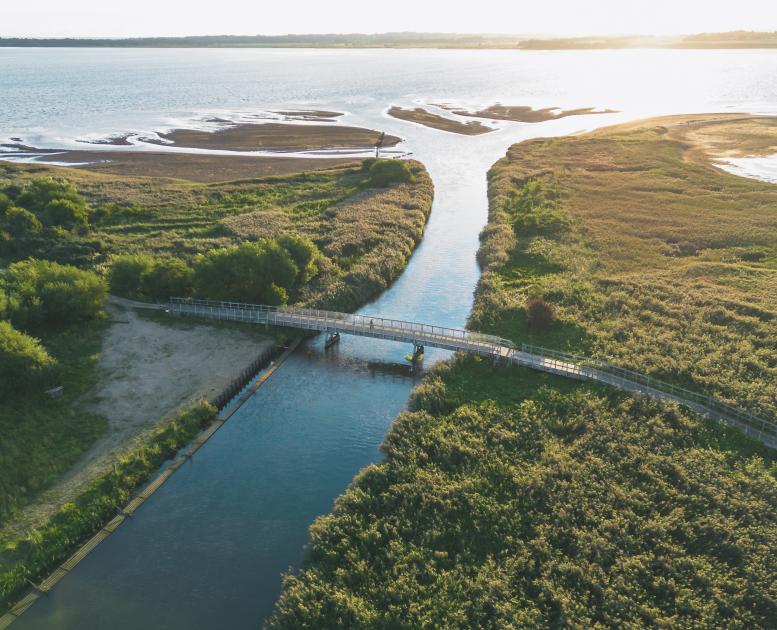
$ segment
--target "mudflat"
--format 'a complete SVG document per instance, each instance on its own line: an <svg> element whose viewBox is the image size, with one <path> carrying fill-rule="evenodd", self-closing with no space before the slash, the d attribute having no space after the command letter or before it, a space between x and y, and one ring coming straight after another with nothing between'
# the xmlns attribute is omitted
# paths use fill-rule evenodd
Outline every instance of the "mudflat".
<svg viewBox="0 0 777 630"><path fill-rule="evenodd" d="M260 124L241 124L214 131L183 129L175 130L167 134L159 134L162 140L157 142L180 147L216 150L253 151L261 150L292 151L374 147L381 136L381 132L364 128L340 125L290 124L272 122ZM395 136L386 135L383 141L383 146L394 146L402 140Z"/></svg>
<svg viewBox="0 0 777 630"><path fill-rule="evenodd" d="M100 173L130 176L174 178L206 183L294 174L308 171L326 169L353 163L354 158L309 158L234 156L166 152L104 151L68 151L42 157L38 162L72 163L74 167Z"/></svg>
<svg viewBox="0 0 777 630"><path fill-rule="evenodd" d="M529 106L511 106L496 104L486 108L475 111L452 107L444 105L439 106L455 114L462 116L484 118L517 122L536 123L559 119L571 116L616 113L616 110L598 110L592 107L563 110L559 108L547 108L535 109Z"/></svg>
<svg viewBox="0 0 777 630"><path fill-rule="evenodd" d="M432 128L449 132L467 135L480 135L495 130L477 121L462 122L450 119L433 113L423 108L407 109L395 106L389 109L388 113L393 117L403 120L417 123Z"/></svg>

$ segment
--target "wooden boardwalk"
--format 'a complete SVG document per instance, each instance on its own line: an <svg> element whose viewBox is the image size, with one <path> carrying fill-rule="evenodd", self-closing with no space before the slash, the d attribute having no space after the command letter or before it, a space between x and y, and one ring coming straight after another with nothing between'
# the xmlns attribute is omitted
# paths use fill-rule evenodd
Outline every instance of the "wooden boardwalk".
<svg viewBox="0 0 777 630"><path fill-rule="evenodd" d="M433 347L490 358L497 362L521 366L584 381L594 381L658 399L680 403L701 414L735 427L772 448L777 448L777 424L731 405L680 387L601 361L524 344L520 349L508 340L497 337L464 330L380 317L292 307L277 307L241 303L172 298L169 304L159 306L169 313L215 319L288 327L334 334L344 334L409 343L418 348Z"/></svg>

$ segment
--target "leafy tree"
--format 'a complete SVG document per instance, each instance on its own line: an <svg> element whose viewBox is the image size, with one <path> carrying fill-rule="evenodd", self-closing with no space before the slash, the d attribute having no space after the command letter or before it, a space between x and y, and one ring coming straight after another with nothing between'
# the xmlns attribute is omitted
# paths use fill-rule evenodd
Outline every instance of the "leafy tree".
<svg viewBox="0 0 777 630"><path fill-rule="evenodd" d="M20 191L13 191L14 195L8 194L8 187L5 194L17 205L29 211L47 226L71 229L76 226L88 224L89 212L85 198L79 194L75 186L67 180L49 177L32 179L28 185Z"/></svg>
<svg viewBox="0 0 777 630"><path fill-rule="evenodd" d="M20 184L14 183L9 183L2 187L0 191L12 201L16 200L22 193L25 189Z"/></svg>
<svg viewBox="0 0 777 630"><path fill-rule="evenodd" d="M142 274L141 281L141 290L144 295L151 298L164 299L171 297L186 297L192 295L193 285L193 270L184 262L178 259L167 258L154 261L153 266Z"/></svg>
<svg viewBox="0 0 777 630"><path fill-rule="evenodd" d="M43 226L37 217L31 212L23 208L12 206L5 211L4 223L7 230L13 235L19 237L37 234L41 232Z"/></svg>
<svg viewBox="0 0 777 630"><path fill-rule="evenodd" d="M369 185L373 187L386 187L394 183L410 182L414 179L409 164L401 160L385 159L377 159L372 162L368 170L369 180Z"/></svg>
<svg viewBox="0 0 777 630"><path fill-rule="evenodd" d="M33 330L45 327L59 327L68 325L78 321L94 319L102 314L102 305L107 295L107 287L105 281L95 273L48 261L30 259L10 265L5 273L4 280L9 300L9 314L12 321L22 329Z"/></svg>
<svg viewBox="0 0 777 630"><path fill-rule="evenodd" d="M201 296L216 299L273 304L283 304L288 298L288 293L294 286L299 273L299 269L288 251L275 242L269 241L263 241L252 243L245 243L235 246L211 251L199 257L194 263L194 282L196 293Z"/></svg>
<svg viewBox="0 0 777 630"><path fill-rule="evenodd" d="M10 208L12 204L11 200L5 192L0 192L0 215L4 214L8 208Z"/></svg>
<svg viewBox="0 0 777 630"><path fill-rule="evenodd" d="M27 391L39 383L47 370L55 364L54 360L46 351L37 339L17 330L8 321L0 321L0 395L7 396L15 392Z"/></svg>
<svg viewBox="0 0 777 630"><path fill-rule="evenodd" d="M47 204L46 208L43 214L44 221L47 225L71 228L77 225L86 225L88 222L88 213L87 209L84 205L80 205L69 199L56 199Z"/></svg>
<svg viewBox="0 0 777 630"><path fill-rule="evenodd" d="M300 272L300 268L296 263L291 253L276 241L271 241L265 244L265 251L257 263L264 272L266 281L288 291L294 287Z"/></svg>
<svg viewBox="0 0 777 630"><path fill-rule="evenodd" d="M129 254L113 257L110 262L109 279L110 289L114 294L127 297L137 297L141 292L141 278L154 267L154 261L152 257L144 254Z"/></svg>
<svg viewBox="0 0 777 630"><path fill-rule="evenodd" d="M304 276L311 272L313 264L320 254L318 249L311 239L306 236L295 233L289 233L279 236L276 240L277 243L289 252L300 271L300 275ZM302 280L298 277L298 281Z"/></svg>

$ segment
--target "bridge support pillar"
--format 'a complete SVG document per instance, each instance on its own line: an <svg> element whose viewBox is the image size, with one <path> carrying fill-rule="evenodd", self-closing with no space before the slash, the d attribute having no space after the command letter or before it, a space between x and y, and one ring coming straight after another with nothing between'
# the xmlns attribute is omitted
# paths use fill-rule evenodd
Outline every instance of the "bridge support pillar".
<svg viewBox="0 0 777 630"><path fill-rule="evenodd" d="M328 333L325 342L325 349L329 349L332 346L336 344L340 341L340 334L336 332L334 333Z"/></svg>

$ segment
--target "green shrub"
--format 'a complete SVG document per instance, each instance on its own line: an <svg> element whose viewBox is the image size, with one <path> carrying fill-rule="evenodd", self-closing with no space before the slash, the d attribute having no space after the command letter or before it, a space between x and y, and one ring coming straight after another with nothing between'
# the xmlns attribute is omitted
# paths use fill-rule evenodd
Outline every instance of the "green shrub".
<svg viewBox="0 0 777 630"><path fill-rule="evenodd" d="M552 306L541 298L533 298L528 303L526 309L527 323L530 329L539 332L545 331L552 325L555 320L555 312Z"/></svg>
<svg viewBox="0 0 777 630"><path fill-rule="evenodd" d="M67 228L71 228L77 225L86 225L88 222L88 212L85 206L80 205L69 199L56 199L48 204L43 214L44 221L47 225Z"/></svg>
<svg viewBox="0 0 777 630"><path fill-rule="evenodd" d="M27 330L37 330L45 325L54 328L65 326L78 321L94 319L102 315L102 305L107 295L107 286L103 279L95 273L48 261L30 259L26 261L14 263L8 267L4 280L9 302L9 314L12 321L21 328Z"/></svg>
<svg viewBox="0 0 777 630"><path fill-rule="evenodd" d="M56 363L37 339L17 330L8 321L0 321L0 396L4 397L16 392L28 391L40 383L47 370Z"/></svg>
<svg viewBox="0 0 777 630"><path fill-rule="evenodd" d="M17 237L21 237L40 233L43 227L39 219L31 212L23 208L12 206L5 211L4 224L9 233Z"/></svg>
<svg viewBox="0 0 777 630"><path fill-rule="evenodd" d="M78 192L75 186L67 180L50 178L34 178L15 199L16 205L23 207L40 216L46 211L50 204L56 201L70 201L78 208L86 208L86 201Z"/></svg>
<svg viewBox="0 0 777 630"><path fill-rule="evenodd" d="M287 233L279 236L276 240L278 244L290 253L302 276L312 269L311 268L315 260L320 256L320 252L311 239L306 236L294 233Z"/></svg>
<svg viewBox="0 0 777 630"><path fill-rule="evenodd" d="M378 160L378 158L371 157L363 160L362 162L361 171L367 174L374 163L375 164Z"/></svg>
<svg viewBox="0 0 777 630"><path fill-rule="evenodd" d="M294 286L300 271L289 252L276 242L263 241L214 250L199 257L194 263L194 284L197 295L218 300L229 300L269 304L283 304L288 298L288 293Z"/></svg>
<svg viewBox="0 0 777 630"><path fill-rule="evenodd" d="M0 191L12 201L16 200L22 193L24 189L22 185L15 183L9 183L0 188Z"/></svg>
<svg viewBox="0 0 777 630"><path fill-rule="evenodd" d="M113 257L110 262L109 281L111 292L117 295L128 297L138 297L141 292L141 279L145 273L151 270L154 265L154 260L151 256L143 254L133 254L131 255L121 255Z"/></svg>
<svg viewBox="0 0 777 630"><path fill-rule="evenodd" d="M141 277L141 293L148 297L158 299L167 299L171 297L187 297L192 294L193 286L193 271L186 263L178 259L169 258L155 260L152 267L144 272Z"/></svg>
<svg viewBox="0 0 777 630"><path fill-rule="evenodd" d="M386 187L392 184L397 183L409 182L413 180L413 176L409 164L401 160L385 159L377 159L369 166L369 185L372 187Z"/></svg>
<svg viewBox="0 0 777 630"><path fill-rule="evenodd" d="M12 203L10 199L6 193L0 192L0 215L3 215L7 209L11 207Z"/></svg>

